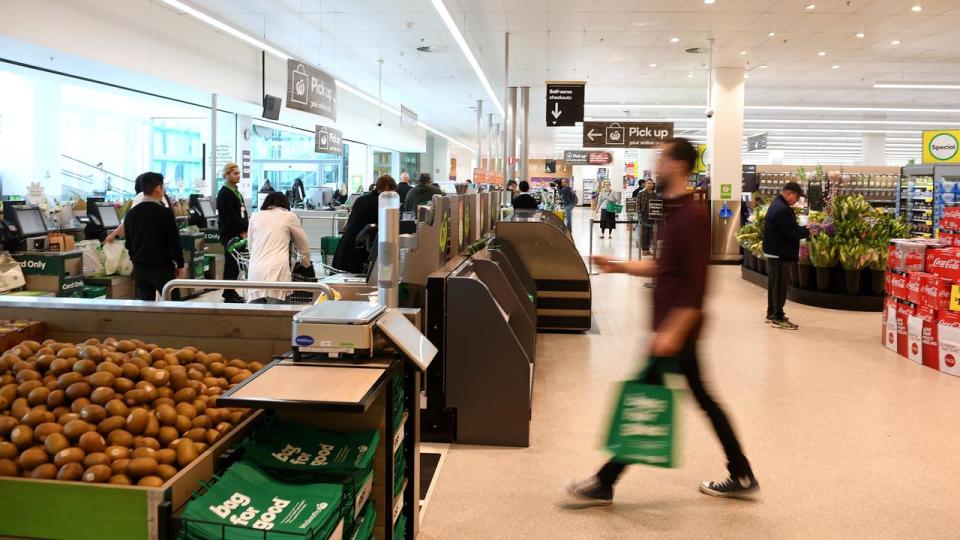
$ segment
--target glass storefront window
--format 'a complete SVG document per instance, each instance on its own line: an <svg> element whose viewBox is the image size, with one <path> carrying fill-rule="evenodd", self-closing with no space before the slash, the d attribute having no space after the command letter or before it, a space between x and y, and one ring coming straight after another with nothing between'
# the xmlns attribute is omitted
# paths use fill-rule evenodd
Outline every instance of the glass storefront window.
<svg viewBox="0 0 960 540"><path fill-rule="evenodd" d="M406 172L414 180L417 178L420 172L420 154L416 153L400 153L400 172Z"/></svg>
<svg viewBox="0 0 960 540"><path fill-rule="evenodd" d="M373 151L374 165L374 179L384 175L392 175L393 170L392 163L393 152L385 151Z"/></svg>
<svg viewBox="0 0 960 540"><path fill-rule="evenodd" d="M314 135L305 131L284 129L274 126L255 124L253 128L252 153L253 164L254 190L258 191L268 181L274 190L284 192L291 189L296 179L301 179L305 188L326 187L336 190L342 181L342 160L340 155L319 153L314 151Z"/></svg>

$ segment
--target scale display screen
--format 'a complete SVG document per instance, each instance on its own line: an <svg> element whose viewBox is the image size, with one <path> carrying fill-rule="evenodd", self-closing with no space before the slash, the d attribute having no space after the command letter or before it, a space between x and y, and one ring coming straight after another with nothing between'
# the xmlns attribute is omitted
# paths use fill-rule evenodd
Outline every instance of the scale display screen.
<svg viewBox="0 0 960 540"><path fill-rule="evenodd" d="M43 235L47 234L47 229L41 214L38 208L24 208L15 210L21 233L24 236L30 236Z"/></svg>
<svg viewBox="0 0 960 540"><path fill-rule="evenodd" d="M216 214L213 208L209 199L199 199L198 201L199 207L204 218L208 219L216 216Z"/></svg>
<svg viewBox="0 0 960 540"><path fill-rule="evenodd" d="M108 229L113 229L119 227L120 223L116 208L110 204L105 204L97 206L103 228Z"/></svg>

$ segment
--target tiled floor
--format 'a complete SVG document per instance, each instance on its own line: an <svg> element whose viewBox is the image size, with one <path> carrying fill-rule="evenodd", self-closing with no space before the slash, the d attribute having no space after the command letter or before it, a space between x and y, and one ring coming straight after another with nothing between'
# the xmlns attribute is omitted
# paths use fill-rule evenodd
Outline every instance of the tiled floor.
<svg viewBox="0 0 960 540"><path fill-rule="evenodd" d="M676 470L637 467L624 475L612 507L573 511L561 505L561 488L569 479L591 474L606 458L599 445L607 422L615 383L630 376L637 368L647 336L649 293L638 280L619 275L601 275L593 278L595 332L573 335L540 335L530 448L512 449L451 445L423 518L421 539L767 538L959 538L960 464L960 380L901 359L880 346L880 313L851 313L787 304L788 315L802 326L798 332L776 330L763 323L765 291L740 279L737 266L719 266L712 269L709 322L701 347L703 369L715 395L731 416L763 488L758 502L719 501L697 493L697 482L724 476L724 456L705 418L690 399L683 412L682 465ZM625 253L626 231L621 228L613 240L595 240L595 251ZM585 212L577 212L575 227L578 245L587 246Z"/></svg>

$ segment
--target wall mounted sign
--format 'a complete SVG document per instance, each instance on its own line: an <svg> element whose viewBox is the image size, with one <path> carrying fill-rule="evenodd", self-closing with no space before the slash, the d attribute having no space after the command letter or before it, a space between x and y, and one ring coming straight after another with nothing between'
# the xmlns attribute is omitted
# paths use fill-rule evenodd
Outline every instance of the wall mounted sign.
<svg viewBox="0 0 960 540"><path fill-rule="evenodd" d="M564 163L568 165L606 165L612 163L612 155L608 152L603 152L579 150L565 150L563 158Z"/></svg>
<svg viewBox="0 0 960 540"><path fill-rule="evenodd" d="M577 122L583 122L584 110L585 82L546 82L546 127L575 126Z"/></svg>
<svg viewBox="0 0 960 540"><path fill-rule="evenodd" d="M751 151L767 149L768 139L768 133L763 133L761 134L755 135L747 138L747 152L751 152Z"/></svg>
<svg viewBox="0 0 960 540"><path fill-rule="evenodd" d="M323 153L341 155L343 150L342 136L342 132L336 129L325 126L317 125L315 129L315 152L319 153Z"/></svg>
<svg viewBox="0 0 960 540"><path fill-rule="evenodd" d="M617 148L651 148L660 144L665 140L673 136L674 123L670 122L603 122L589 121L583 123L583 143L584 147Z"/></svg>
<svg viewBox="0 0 960 540"><path fill-rule="evenodd" d="M960 130L931 130L923 132L923 139L922 162L926 164L953 163L960 163Z"/></svg>
<svg viewBox="0 0 960 540"><path fill-rule="evenodd" d="M328 74L312 66L289 58L288 63L288 77L286 107L319 115L336 121L336 84L334 79Z"/></svg>

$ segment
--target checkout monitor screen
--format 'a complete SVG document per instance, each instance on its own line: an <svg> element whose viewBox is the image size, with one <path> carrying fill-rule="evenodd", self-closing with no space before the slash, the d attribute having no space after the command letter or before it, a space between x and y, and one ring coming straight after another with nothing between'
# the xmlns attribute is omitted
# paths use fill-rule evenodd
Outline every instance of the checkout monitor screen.
<svg viewBox="0 0 960 540"><path fill-rule="evenodd" d="M47 229L39 209L35 208L28 208L21 210L15 210L20 228L21 236L30 236L43 235L47 234Z"/></svg>
<svg viewBox="0 0 960 540"><path fill-rule="evenodd" d="M213 208L209 199L199 199L198 201L199 207L202 213L204 218L209 219L215 217L216 214Z"/></svg>
<svg viewBox="0 0 960 540"><path fill-rule="evenodd" d="M120 223L116 208L112 205L106 204L104 205L98 205L97 208L99 213L103 228L108 229L113 229L119 227Z"/></svg>

